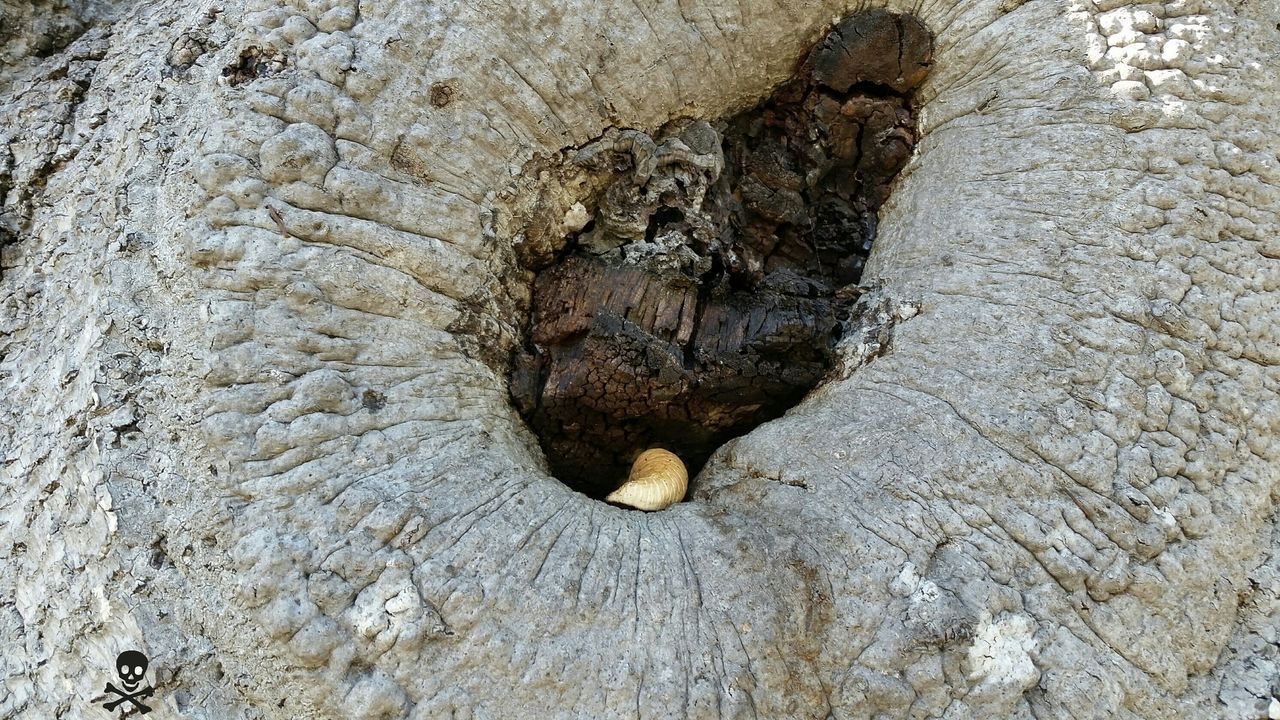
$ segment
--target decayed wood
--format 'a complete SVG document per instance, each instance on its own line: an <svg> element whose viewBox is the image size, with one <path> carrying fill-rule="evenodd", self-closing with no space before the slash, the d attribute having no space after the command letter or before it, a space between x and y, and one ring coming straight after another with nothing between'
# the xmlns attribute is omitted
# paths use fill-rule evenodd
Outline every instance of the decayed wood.
<svg viewBox="0 0 1280 720"><path fill-rule="evenodd" d="M762 285L749 292L718 291L707 294L683 276L662 276L640 268L611 266L603 260L574 257L541 276L535 290L537 306L532 341L539 349L531 374L515 392L529 399L531 425L547 442L547 457L557 475L599 496L616 486L635 453L657 443L697 458L699 465L713 447L757 424L759 417L779 415L822 376L829 358L831 340L838 327L837 302Z"/></svg>
<svg viewBox="0 0 1280 720"><path fill-rule="evenodd" d="M819 381L829 365L853 296L836 291L858 281L874 232L876 211L915 143L914 118L904 93L920 82L932 51L928 35L901 29L916 22L882 12L843 23L809 55L796 77L758 108L723 121L678 124L656 139L636 130L612 130L569 157L572 165L616 176L593 202L594 223L568 239L568 252L550 268L538 263L527 352L514 362L513 394L559 478L598 498L614 487L636 453L655 444L671 447L697 470L716 446L785 411ZM899 51L906 65L885 64L879 54L902 39L914 44Z"/></svg>

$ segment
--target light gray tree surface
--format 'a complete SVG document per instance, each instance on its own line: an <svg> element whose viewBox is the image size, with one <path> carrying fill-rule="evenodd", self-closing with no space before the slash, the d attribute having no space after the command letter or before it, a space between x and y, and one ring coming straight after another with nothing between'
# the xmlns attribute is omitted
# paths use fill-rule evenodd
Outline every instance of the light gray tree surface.
<svg viewBox="0 0 1280 720"><path fill-rule="evenodd" d="M1280 6L1255 0L927 2L911 8L937 36L933 70L918 94L921 139L887 206L866 277L877 312L842 348L842 366L790 413L724 446L694 482L691 500L651 515L603 505L559 484L510 403L499 358L517 341L530 281L513 258L530 216L572 204L574 190L531 164L620 127L652 131L673 117L719 118L760 101L850 6L839 2L632 0L451 1L4 2L0 41L0 389L0 716L91 718L117 652L135 646L152 658L158 717L1253 718L1280 711L1275 504L1280 456L1280 140Z"/></svg>

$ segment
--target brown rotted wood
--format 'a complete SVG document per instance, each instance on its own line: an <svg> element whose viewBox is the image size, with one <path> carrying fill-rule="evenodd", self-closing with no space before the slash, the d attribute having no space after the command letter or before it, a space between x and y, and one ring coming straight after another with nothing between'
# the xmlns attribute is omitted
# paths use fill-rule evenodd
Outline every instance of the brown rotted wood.
<svg viewBox="0 0 1280 720"><path fill-rule="evenodd" d="M876 211L915 145L914 118L906 93L923 79L931 58L931 40L914 18L873 10L844 20L808 55L797 76L758 108L719 124L724 170L707 171L708 164L670 165L650 161L675 146L645 137L645 173L628 172L636 153L620 144L585 154L608 161L592 165L605 176L592 203L597 226L569 244L558 264L538 264L528 347L514 362L511 393L540 440L556 476L583 491L602 498L623 480L632 461L645 449L660 445L680 455L694 473L719 444L783 413L813 387L827 370L852 295L835 291L858 281L875 229ZM714 150L717 132L704 122L698 136L678 135L704 153ZM634 138L644 134L629 129L616 134Z"/></svg>
<svg viewBox="0 0 1280 720"><path fill-rule="evenodd" d="M547 449L554 473L595 494L613 489L639 451L660 444L686 457L704 458L710 449L756 423L761 412L779 414L815 383L827 366L830 340L837 324L833 302L761 288L748 292L715 292L700 298L697 287L681 274L663 276L633 267L614 267L601 260L575 257L543 274L536 285L533 342L538 349L516 394L525 394L530 422L541 437L555 438Z"/></svg>

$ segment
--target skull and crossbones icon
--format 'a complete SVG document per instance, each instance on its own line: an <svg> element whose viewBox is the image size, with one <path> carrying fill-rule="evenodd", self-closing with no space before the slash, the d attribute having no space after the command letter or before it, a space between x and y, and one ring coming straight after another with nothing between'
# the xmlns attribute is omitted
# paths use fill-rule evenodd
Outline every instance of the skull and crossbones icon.
<svg viewBox="0 0 1280 720"><path fill-rule="evenodd" d="M140 699L152 696L155 690L150 686L138 689L142 683L148 666L148 660L144 654L135 650L128 650L119 654L116 661L116 669L125 690L119 689L109 682L105 686L104 692L116 695L118 699L104 703L103 707L108 711L112 711L126 701L131 703L142 715L150 712L152 708L142 703Z"/></svg>

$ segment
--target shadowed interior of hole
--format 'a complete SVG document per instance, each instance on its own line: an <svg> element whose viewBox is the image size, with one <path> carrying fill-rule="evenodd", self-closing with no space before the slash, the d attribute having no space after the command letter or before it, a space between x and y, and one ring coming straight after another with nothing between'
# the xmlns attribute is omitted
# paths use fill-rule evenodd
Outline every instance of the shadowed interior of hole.
<svg viewBox="0 0 1280 720"><path fill-rule="evenodd" d="M876 10L845 17L807 56L792 79L754 109L722 120L676 120L653 135L616 128L567 159L590 176L582 203L591 220L561 239L553 255L525 265L536 272L526 343L514 359L511 383L514 404L537 436L555 477L591 497L602 498L625 479L632 460L645 449L662 446L681 456L693 477L719 445L785 413L822 379L835 359L835 343L856 317L857 284L876 229L876 216L894 177L910 157L916 137L910 94L927 72L932 50L929 33L915 18Z"/></svg>

